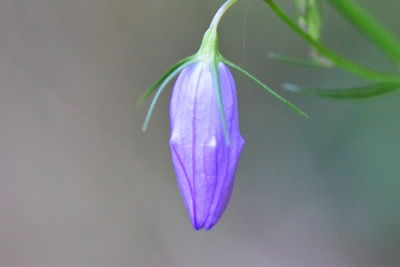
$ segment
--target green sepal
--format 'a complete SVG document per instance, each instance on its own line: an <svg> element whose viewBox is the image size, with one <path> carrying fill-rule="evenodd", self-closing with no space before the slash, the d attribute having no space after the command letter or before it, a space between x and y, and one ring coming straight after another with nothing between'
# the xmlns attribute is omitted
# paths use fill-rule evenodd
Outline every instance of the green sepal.
<svg viewBox="0 0 400 267"><path fill-rule="evenodd" d="M153 84L137 101L137 104L140 104L146 101L156 90L162 83L165 79L166 79L178 68L183 64L187 62L193 58L195 56L193 55L179 61L169 68L160 78L160 79Z"/></svg>
<svg viewBox="0 0 400 267"><path fill-rule="evenodd" d="M216 97L218 110L220 115L220 119L222 124L226 144L229 145L231 144L229 130L227 124L226 116L223 103L222 93L221 88L220 77L218 67L218 61L212 61L214 62L210 62L209 66L212 77L212 81L213 80Z"/></svg>
<svg viewBox="0 0 400 267"><path fill-rule="evenodd" d="M146 131L148 126L148 124L155 106L163 90L168 83L177 75L184 69L189 66L196 62L196 60L190 60L181 64L172 71L169 75L164 78L159 87L150 105L143 124L142 131Z"/></svg>
<svg viewBox="0 0 400 267"><path fill-rule="evenodd" d="M270 88L259 80L254 76L234 63L226 59L221 57L221 61L222 61L229 66L238 71L249 78L258 85L264 90L268 92L274 96L279 100L288 106L301 115L307 118L310 116L307 114L298 107Z"/></svg>
<svg viewBox="0 0 400 267"><path fill-rule="evenodd" d="M289 83L284 84L283 88L290 91L307 95L311 95L315 96L332 98L343 99L360 99L365 98L382 95L400 89L400 83L392 83L388 82L386 83L382 83L372 84L364 86L350 88L330 89L321 89L303 88L299 86Z"/></svg>

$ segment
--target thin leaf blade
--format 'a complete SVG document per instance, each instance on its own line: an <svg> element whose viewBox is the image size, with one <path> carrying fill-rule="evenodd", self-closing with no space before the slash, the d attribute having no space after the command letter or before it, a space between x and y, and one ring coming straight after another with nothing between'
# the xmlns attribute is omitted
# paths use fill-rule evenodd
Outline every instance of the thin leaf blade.
<svg viewBox="0 0 400 267"><path fill-rule="evenodd" d="M267 54L269 58L288 64L293 65L312 68L331 68L332 66L333 65L325 64L323 63L311 58L312 59L305 59L292 57L281 54L272 51Z"/></svg>
<svg viewBox="0 0 400 267"><path fill-rule="evenodd" d="M331 98L342 99L359 99L372 97L381 95L389 93L394 91L400 89L400 83L391 83L380 83L357 87L348 88L328 89L305 88L289 83L284 84L283 88L290 91L307 95L311 95L315 96Z"/></svg>
<svg viewBox="0 0 400 267"><path fill-rule="evenodd" d="M384 26L375 19L368 11L363 8L353 0L327 0L340 14L357 28L361 32L376 44L377 46L400 66L400 40L391 32Z"/></svg>

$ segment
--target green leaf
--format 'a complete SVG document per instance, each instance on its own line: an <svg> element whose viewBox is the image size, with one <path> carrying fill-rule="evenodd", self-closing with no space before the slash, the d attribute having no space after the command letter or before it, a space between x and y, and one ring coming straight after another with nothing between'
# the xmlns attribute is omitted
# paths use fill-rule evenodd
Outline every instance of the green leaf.
<svg viewBox="0 0 400 267"><path fill-rule="evenodd" d="M288 106L301 115L307 118L310 117L306 113L289 101L270 88L259 80L254 76L234 63L224 58L220 59L229 66L235 69L243 74L249 78L258 85L264 90L268 92L274 96L279 100Z"/></svg>
<svg viewBox="0 0 400 267"><path fill-rule="evenodd" d="M150 105L147 113L145 119L142 129L142 131L146 131L153 111L158 100L162 92L167 84L178 74L185 68L191 65L196 61L194 60L189 60L179 66L174 70L167 76L163 80L160 85Z"/></svg>
<svg viewBox="0 0 400 267"><path fill-rule="evenodd" d="M273 53L272 51L268 53L268 57L270 57L270 58L287 64L303 66L303 67L320 68L328 68L333 67L327 64L324 64L314 59L303 59L291 57L274 52Z"/></svg>
<svg viewBox="0 0 400 267"><path fill-rule="evenodd" d="M161 77L161 78L152 85L137 101L138 104L140 104L146 101L156 90L162 83L165 79L171 75L175 70L183 64L187 62L193 58L195 56L190 56L179 61L169 68Z"/></svg>
<svg viewBox="0 0 400 267"><path fill-rule="evenodd" d="M351 88L329 89L319 89L303 88L296 85L289 83L287 83L282 86L287 90L308 95L311 95L323 97L343 99L358 99L371 97L381 95L400 89L400 83L380 83L374 84L358 87Z"/></svg>
<svg viewBox="0 0 400 267"><path fill-rule="evenodd" d="M329 3L342 15L351 23L357 27L357 29L370 39L390 58L396 62L400 65L400 41L393 33L388 30L373 17L369 12L364 9L353 0L328 0Z"/></svg>

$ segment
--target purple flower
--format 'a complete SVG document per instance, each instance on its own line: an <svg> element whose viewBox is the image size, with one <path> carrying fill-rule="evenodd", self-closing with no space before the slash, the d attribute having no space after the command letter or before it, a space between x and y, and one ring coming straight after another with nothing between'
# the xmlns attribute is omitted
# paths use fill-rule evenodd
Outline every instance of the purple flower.
<svg viewBox="0 0 400 267"><path fill-rule="evenodd" d="M170 109L171 135L170 144L172 159L177 177L178 184L193 225L196 230L203 228L208 230L216 224L222 215L229 201L234 181L234 176L242 148L245 142L240 133L237 102L236 87L229 68L222 62L218 62L218 68L222 100L226 118L226 124L231 143L227 144L217 102L217 97L212 74L209 63L204 61L199 61L185 68L180 74L174 86Z"/></svg>

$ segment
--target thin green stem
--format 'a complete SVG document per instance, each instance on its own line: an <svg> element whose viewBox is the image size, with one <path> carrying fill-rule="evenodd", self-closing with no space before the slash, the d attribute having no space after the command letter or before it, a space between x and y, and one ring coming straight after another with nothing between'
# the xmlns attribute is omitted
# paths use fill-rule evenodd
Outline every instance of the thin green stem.
<svg viewBox="0 0 400 267"><path fill-rule="evenodd" d="M237 0L227 0L219 9L216 14L215 14L213 19L210 25L210 28L217 28L221 19L226 12L231 6L237 2Z"/></svg>
<svg viewBox="0 0 400 267"><path fill-rule="evenodd" d="M400 76L392 74L384 73L374 70L370 69L358 64L348 60L340 56L328 48L312 38L308 33L303 30L278 7L273 0L262 0L267 4L268 4L274 13L281 19L294 31L301 37L306 41L320 53L331 60L336 66L340 68L349 72L365 78L373 80L380 81L400 82Z"/></svg>

